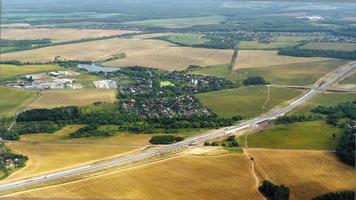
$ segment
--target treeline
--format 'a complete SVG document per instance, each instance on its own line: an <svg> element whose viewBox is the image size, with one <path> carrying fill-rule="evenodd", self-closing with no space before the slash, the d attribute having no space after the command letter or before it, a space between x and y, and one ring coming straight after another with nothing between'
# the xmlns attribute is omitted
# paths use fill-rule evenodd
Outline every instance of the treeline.
<svg viewBox="0 0 356 200"><path fill-rule="evenodd" d="M171 144L185 140L184 139L184 138L179 136L169 135L156 135L158 136L153 136L150 140L149 142L152 144Z"/></svg>
<svg viewBox="0 0 356 200"><path fill-rule="evenodd" d="M283 55L301 57L321 57L336 58L353 60L356 59L356 51L347 51L327 50L308 49L294 48L283 48L278 51L278 55Z"/></svg>
<svg viewBox="0 0 356 200"><path fill-rule="evenodd" d="M276 185L271 182L267 180L265 180L261 186L257 189L269 200L289 200L290 193L290 189L284 185Z"/></svg>
<svg viewBox="0 0 356 200"><path fill-rule="evenodd" d="M10 131L5 128L0 128L0 138L4 140L18 140L20 139L20 135L17 132L13 131L10 130Z"/></svg>
<svg viewBox="0 0 356 200"><path fill-rule="evenodd" d="M356 128L351 128L353 129L346 129L341 137L339 142L336 148L336 154L340 160L352 166L354 166L355 162L355 157L356 153L355 150L355 140Z"/></svg>
<svg viewBox="0 0 356 200"><path fill-rule="evenodd" d="M249 76L247 79L243 80L243 84L247 86L248 85L266 85L267 83L263 77L257 76Z"/></svg>
<svg viewBox="0 0 356 200"><path fill-rule="evenodd" d="M298 122L313 121L322 119L324 118L320 115L316 114L304 114L302 115L294 115L278 117L275 122L277 123L275 124L286 124Z"/></svg>
<svg viewBox="0 0 356 200"><path fill-rule="evenodd" d="M8 53L18 51L28 50L34 48L42 47L47 46L51 44L51 40L49 39L28 40L2 40L4 39L0 40L0 49L1 49L0 53Z"/></svg>
<svg viewBox="0 0 356 200"><path fill-rule="evenodd" d="M35 122L29 122L21 123L17 123L14 129L15 132L21 135L22 134L42 133L53 133L61 129L63 126L59 124L49 121L41 121L41 123Z"/></svg>
<svg viewBox="0 0 356 200"><path fill-rule="evenodd" d="M17 120L19 122L42 121L72 121L77 119L80 118L80 111L79 107L72 106L70 107L65 107L49 109L36 109L30 110L23 112L18 115Z"/></svg>
<svg viewBox="0 0 356 200"><path fill-rule="evenodd" d="M344 191L340 192L333 192L322 195L319 196L312 199L313 200L354 200L355 198L355 192L353 191Z"/></svg>

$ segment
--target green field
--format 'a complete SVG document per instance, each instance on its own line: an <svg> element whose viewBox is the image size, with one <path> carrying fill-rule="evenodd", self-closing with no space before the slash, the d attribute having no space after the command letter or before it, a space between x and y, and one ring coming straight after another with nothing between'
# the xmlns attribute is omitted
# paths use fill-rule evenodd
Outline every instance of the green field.
<svg viewBox="0 0 356 200"><path fill-rule="evenodd" d="M207 41L203 36L202 34L178 34L174 35L171 35L167 37L167 40L172 42L184 45L189 45L189 46L198 44L202 44L206 42Z"/></svg>
<svg viewBox="0 0 356 200"><path fill-rule="evenodd" d="M30 99L35 96L36 93L34 91L19 89L10 88L4 87L0 87L0 116L3 117L13 117L15 114L18 108L24 103Z"/></svg>
<svg viewBox="0 0 356 200"><path fill-rule="evenodd" d="M190 73L199 75L210 76L223 77L227 77L230 75L229 64L224 64L220 65L217 65L204 67L193 69L190 72Z"/></svg>
<svg viewBox="0 0 356 200"><path fill-rule="evenodd" d="M238 47L239 45L239 49L244 50L274 50L287 47L291 47L295 46L299 44L298 42L291 42L287 41L283 42L282 41L274 42L268 42L264 43L256 41L240 41Z"/></svg>
<svg viewBox="0 0 356 200"><path fill-rule="evenodd" d="M64 68L54 65L24 65L22 66L14 65L0 64L0 81L5 80L6 80L19 76L27 74L43 72L50 71L58 70L62 70Z"/></svg>
<svg viewBox="0 0 356 200"><path fill-rule="evenodd" d="M211 15L213 16L196 17L182 18L178 18L158 19L152 19L140 21L135 21L127 22L124 24L143 26L158 26L170 28L179 28L190 27L198 25L205 25L218 24L223 21L224 21L224 17L223 16L215 15Z"/></svg>
<svg viewBox="0 0 356 200"><path fill-rule="evenodd" d="M311 85L315 83L319 79L329 72L347 63L347 61L334 59L332 59L325 61L319 61L303 63L280 65L267 67L249 68L237 70L238 78L243 79L249 76L261 76L265 78L268 82L273 84L296 85Z"/></svg>
<svg viewBox="0 0 356 200"><path fill-rule="evenodd" d="M250 118L255 117L261 114L266 112L274 107L294 98L301 94L300 91L291 89L270 87L270 96L268 100L268 91L266 86L259 86L257 87L246 87L234 89L198 94L196 96L203 104L205 106L212 110L215 113L222 117L231 117L237 115L242 115L243 117Z"/></svg>
<svg viewBox="0 0 356 200"><path fill-rule="evenodd" d="M93 81L99 80L102 78L98 75L97 75L86 73L82 73L82 74L74 78L75 82L82 84L84 87L91 88L95 88L95 84L94 86Z"/></svg>
<svg viewBox="0 0 356 200"><path fill-rule="evenodd" d="M161 81L160 83L160 87L173 86L174 86L174 83L173 83L169 81Z"/></svg>
<svg viewBox="0 0 356 200"><path fill-rule="evenodd" d="M307 43L307 44L302 46L303 49L312 49L325 50L329 50L346 51L355 51L356 49L356 44L354 43L344 43L320 42L310 42L312 43Z"/></svg>
<svg viewBox="0 0 356 200"><path fill-rule="evenodd" d="M322 121L314 121L310 122L301 122L290 124L284 125L277 125L272 128L253 134L247 136L248 148L264 148L287 149L333 149L335 148L342 133L342 130L329 125ZM246 143L244 137L240 138L240 143L242 144ZM335 134L335 138L333 138L332 134Z"/></svg>
<svg viewBox="0 0 356 200"><path fill-rule="evenodd" d="M356 99L356 95L353 93L323 93L325 94L321 94L307 102L303 105L302 106L297 108L293 113L296 114L306 113L317 106L321 105L326 106L335 106L341 103L349 101L355 101Z"/></svg>

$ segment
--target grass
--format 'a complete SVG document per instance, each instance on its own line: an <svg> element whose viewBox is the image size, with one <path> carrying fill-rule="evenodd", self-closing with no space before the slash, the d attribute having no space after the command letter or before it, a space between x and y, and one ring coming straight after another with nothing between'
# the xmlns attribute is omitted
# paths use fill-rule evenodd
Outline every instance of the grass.
<svg viewBox="0 0 356 200"><path fill-rule="evenodd" d="M111 39L101 40L71 44L48 47L25 51L2 54L2 60L14 60L36 62L41 62L52 61L56 56L60 56L61 59L74 60L80 60L103 61L111 58L119 53L124 53L128 56L124 58L114 60L102 63L103 65L115 67L140 66L152 67L167 70L184 70L190 65L197 65L202 66L215 65L223 63L228 63L231 59L233 52L232 50L223 50L187 47L181 47L165 41L144 39L129 39L115 38Z"/></svg>
<svg viewBox="0 0 356 200"><path fill-rule="evenodd" d="M317 36L276 36L271 39L272 41L281 42L296 42L307 41L315 39L320 39L323 37Z"/></svg>
<svg viewBox="0 0 356 200"><path fill-rule="evenodd" d="M283 65L299 63L306 63L314 61L321 61L330 60L327 58L309 58L297 57L287 56L277 55L277 51L255 50L240 50L238 54L237 62L234 69L238 69L253 68L270 66L279 65Z"/></svg>
<svg viewBox="0 0 356 200"><path fill-rule="evenodd" d="M307 43L307 44L302 46L303 49L312 49L325 50L329 50L346 51L355 51L356 49L356 44L354 43L349 43L325 42L310 42L312 43Z"/></svg>
<svg viewBox="0 0 356 200"><path fill-rule="evenodd" d="M229 64L220 64L222 65L217 65L204 67L193 69L190 72L190 73L199 75L210 76L222 77L226 77L230 75L229 66Z"/></svg>
<svg viewBox="0 0 356 200"><path fill-rule="evenodd" d="M259 86L257 87L246 87L234 89L197 94L196 96L203 104L205 106L212 110L215 113L222 117L231 117L237 115L241 115L247 118L255 117L263 113L296 97L302 93L296 90L291 89L270 87L270 97L267 102L268 91L266 86Z"/></svg>
<svg viewBox="0 0 356 200"><path fill-rule="evenodd" d="M238 46L240 50L274 50L287 47L292 47L297 45L300 43L296 42L283 41L277 42L268 42L264 43L256 41L240 41Z"/></svg>
<svg viewBox="0 0 356 200"><path fill-rule="evenodd" d="M320 105L325 106L335 106L341 103L349 101L355 101L355 94L351 93L325 93L317 96L312 99L296 109L293 113L296 114L308 113L312 109Z"/></svg>
<svg viewBox="0 0 356 200"><path fill-rule="evenodd" d="M313 151L303 150L299 151L281 150L267 150L250 150L248 151L255 161L257 171L261 178L262 179L267 179L277 184L284 184L291 189L291 200L311 199L319 195L330 192L350 190L352 191L356 185L355 181L356 177L355 170L351 167L339 161L333 153L325 151Z"/></svg>
<svg viewBox="0 0 356 200"><path fill-rule="evenodd" d="M203 38L203 35L199 34L175 34L170 36L169 37L168 35L167 40L171 41L175 43L186 45L191 45L202 44L206 42L207 40Z"/></svg>
<svg viewBox="0 0 356 200"><path fill-rule="evenodd" d="M223 21L224 21L224 17L222 16L214 15L212 16L197 17L179 18L158 19L151 19L140 21L135 21L127 22L124 24L143 26L159 26L169 28L185 28L194 26L199 25L207 25L218 24Z"/></svg>
<svg viewBox="0 0 356 200"><path fill-rule="evenodd" d="M174 83L173 83L169 81L161 81L160 83L160 87L173 86L174 86Z"/></svg>
<svg viewBox="0 0 356 200"><path fill-rule="evenodd" d="M93 82L94 81L100 80L101 78L101 76L100 75L96 75L88 73L82 73L78 76L74 77L75 82L82 84L84 87L89 88L95 88L95 86Z"/></svg>
<svg viewBox="0 0 356 200"><path fill-rule="evenodd" d="M86 29L81 29L55 28L32 28L22 29L10 28L2 29L1 35L2 39L13 40L25 40L46 39L50 39L56 42L60 42L76 40L91 38L96 38L114 35L119 35L133 32L135 31L120 30Z"/></svg>
<svg viewBox="0 0 356 200"><path fill-rule="evenodd" d="M37 108L52 108L66 106L80 106L89 105L96 102L105 102L112 103L116 101L116 90L94 89L81 89L79 90L52 90L44 91L40 97L28 107L32 109Z"/></svg>
<svg viewBox="0 0 356 200"><path fill-rule="evenodd" d="M13 117L18 109L24 104L36 95L37 94L33 91L26 90L20 89L10 88L4 87L0 87L0 116L5 117Z"/></svg>
<svg viewBox="0 0 356 200"><path fill-rule="evenodd" d="M74 198L72 197L87 199L176 199L174 198L195 200L206 199L254 199L258 200L263 199L256 191L255 186L255 182L251 170L250 162L246 156L237 154L232 155L212 156L184 156L153 163L125 170L117 171L100 176L82 180L78 182L65 184L14 194L10 195L13 197L22 197L33 198L46 196L48 198Z"/></svg>
<svg viewBox="0 0 356 200"><path fill-rule="evenodd" d="M311 122L302 122L290 124L285 124L277 125L269 129L265 130L252 134L248 136L248 147L257 148L264 148L287 149L335 149L338 143L339 139L342 134L342 130L334 127L327 124L323 121L313 121ZM244 144L244 138L241 138L240 144ZM335 138L331 137L335 133Z"/></svg>
<svg viewBox="0 0 356 200"><path fill-rule="evenodd" d="M22 75L34 73L44 72L51 71L59 70L63 70L63 68L55 65L28 65L20 66L16 65L0 64L0 81L6 80L21 76Z"/></svg>
<svg viewBox="0 0 356 200"><path fill-rule="evenodd" d="M334 59L329 59L331 60L322 61L308 62L304 63L288 64L272 66L240 69L236 70L238 75L237 79L244 79L248 76L261 76L265 78L268 82L273 84L292 85L313 85L315 82L326 74L339 67L347 63L347 61Z"/></svg>

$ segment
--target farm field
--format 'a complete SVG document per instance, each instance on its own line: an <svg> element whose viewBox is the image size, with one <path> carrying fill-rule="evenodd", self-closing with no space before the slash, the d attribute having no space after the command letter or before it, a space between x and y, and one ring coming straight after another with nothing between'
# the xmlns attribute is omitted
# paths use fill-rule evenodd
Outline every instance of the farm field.
<svg viewBox="0 0 356 200"><path fill-rule="evenodd" d="M302 94L300 91L292 89L270 87L270 94L268 99L268 90L266 86L258 86L256 87L246 87L206 93L198 94L196 96L202 103L202 104L210 109L215 113L222 117L230 117L240 115L246 118L251 118L259 115L266 112L275 107Z"/></svg>
<svg viewBox="0 0 356 200"><path fill-rule="evenodd" d="M296 110L293 111L293 114L307 113L308 112L312 109L320 105L325 106L335 106L341 103L349 101L355 101L355 94L353 93L325 93L317 96L312 99L296 109Z"/></svg>
<svg viewBox="0 0 356 200"><path fill-rule="evenodd" d="M186 68L192 64L202 66L215 65L223 63L227 63L231 60L232 52L231 50L221 50L185 47L179 47L168 42L156 40L128 39L109 39L105 40L95 41L49 47L32 50L10 53L1 55L3 60L15 60L37 62L52 61L56 56L60 56L61 59L84 60L101 61L119 53L125 53L128 57L104 63L102 64L106 66L118 67L133 66L137 65L142 66L153 67L168 70L181 70Z"/></svg>
<svg viewBox="0 0 356 200"><path fill-rule="evenodd" d="M62 70L63 68L56 65L25 65L21 66L4 64L0 64L0 81L13 78L17 76L34 73L44 72L49 71Z"/></svg>
<svg viewBox="0 0 356 200"><path fill-rule="evenodd" d="M175 34L167 37L167 40L172 41L172 42L181 44L185 45L189 45L202 44L206 42L207 40L203 38L203 35L199 34Z"/></svg>
<svg viewBox="0 0 356 200"><path fill-rule="evenodd" d="M338 143L340 137L342 133L342 130L334 127L327 124L323 121L313 121L311 122L301 122L290 124L286 124L276 125L271 128L261 131L255 133L247 136L248 147L253 148L261 148L284 149L335 149ZM241 139L241 144L245 143L244 135ZM335 138L331 137L335 133Z"/></svg>
<svg viewBox="0 0 356 200"><path fill-rule="evenodd" d="M304 49L312 49L325 50L329 50L346 51L355 51L356 49L356 44L354 43L338 43L316 42L310 42L312 43L307 43L307 44L302 46L301 48Z"/></svg>
<svg viewBox="0 0 356 200"><path fill-rule="evenodd" d="M307 62L303 63L287 64L271 66L237 69L236 72L239 76L236 78L240 79L245 78L248 76L261 76L265 78L267 82L274 84L289 85L312 85L321 77L339 67L347 63L347 61L335 59L328 59L330 60Z"/></svg>
<svg viewBox="0 0 356 200"><path fill-rule="evenodd" d="M327 58L307 58L297 57L287 56L277 55L277 51L255 50L241 50L238 54L237 62L234 69L256 68L259 67L263 67L277 65L284 65L298 63L305 63L315 61L324 61L329 59Z"/></svg>
<svg viewBox="0 0 356 200"><path fill-rule="evenodd" d="M26 178L42 174L56 171L81 165L90 162L92 162L116 156L143 148L142 146L115 146L115 148L109 145L101 144L96 145L94 144L84 144L76 143L78 144L56 143L45 143L20 141L7 144L14 152L25 155L29 157L25 167L9 176L9 177L2 181L3 182L24 178Z"/></svg>
<svg viewBox="0 0 356 200"><path fill-rule="evenodd" d="M272 41L281 42L296 42L307 41L315 39L320 39L323 37L321 36L276 36L271 39Z"/></svg>
<svg viewBox="0 0 356 200"><path fill-rule="evenodd" d="M0 87L0 116L3 117L14 117L14 116L16 112L21 106L34 97L35 97L36 93L37 92L27 90L11 88L4 87Z"/></svg>
<svg viewBox="0 0 356 200"><path fill-rule="evenodd" d="M13 197L20 197L33 198L45 196L49 198L61 198L120 199L188 199L192 200L209 199L263 199L257 192L255 188L255 180L251 172L251 166L250 162L246 156L239 154L215 156L189 156L179 157L137 167L131 169L114 172L97 177L86 179L76 182L51 187L47 187L17 194L11 195Z"/></svg>
<svg viewBox="0 0 356 200"><path fill-rule="evenodd" d="M158 19L151 19L140 21L136 21L126 22L125 24L141 26L157 26L169 28L185 28L200 25L207 25L218 24L223 21L224 21L224 17L223 16L213 15L215 16L196 17L182 18L178 18Z"/></svg>
<svg viewBox="0 0 356 200"><path fill-rule="evenodd" d="M238 46L240 50L273 50L281 48L290 47L296 46L296 45L300 43L296 42L274 42L263 43L256 41L241 41Z"/></svg>
<svg viewBox="0 0 356 200"><path fill-rule="evenodd" d="M277 184L284 184L291 189L291 200L310 199L314 197L325 193L337 191L352 190L356 187L356 175L353 168L339 161L333 153L325 151L301 150L268 150L264 149L258 150L249 149L248 151L254 158L259 175Z"/></svg>
<svg viewBox="0 0 356 200"><path fill-rule="evenodd" d="M133 32L135 31L119 30L113 30L91 29L80 29L58 28L3 28L1 35L2 39L11 40L25 40L46 39L50 39L54 42L60 42L76 40L91 38L96 38L114 35L120 35Z"/></svg>
<svg viewBox="0 0 356 200"><path fill-rule="evenodd" d="M96 89L82 89L78 90L52 90L44 91L40 97L30 105L29 104L29 109L42 108L52 108L66 106L78 106L89 105L96 102L103 102L112 103L116 101L116 90Z"/></svg>

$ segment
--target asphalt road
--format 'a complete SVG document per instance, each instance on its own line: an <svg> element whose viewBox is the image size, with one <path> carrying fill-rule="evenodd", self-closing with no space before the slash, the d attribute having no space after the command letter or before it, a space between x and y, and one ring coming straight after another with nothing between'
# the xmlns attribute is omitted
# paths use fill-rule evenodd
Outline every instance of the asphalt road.
<svg viewBox="0 0 356 200"><path fill-rule="evenodd" d="M79 167L58 172L36 177L17 181L0 185L0 192L7 192L12 190L19 189L42 183L83 174L130 163L154 156L167 153L192 145L231 134L237 131L258 125L259 124L276 118L284 115L312 98L319 93L323 92L329 87L341 79L354 72L356 68L356 61L337 69L333 75L326 80L322 80L317 86L311 89L303 96L291 103L287 106L278 110L267 113L261 116L241 123L235 126L228 127L214 132L190 138L181 142L170 145L159 147L134 154L123 156L112 160L99 163L91 164Z"/></svg>

